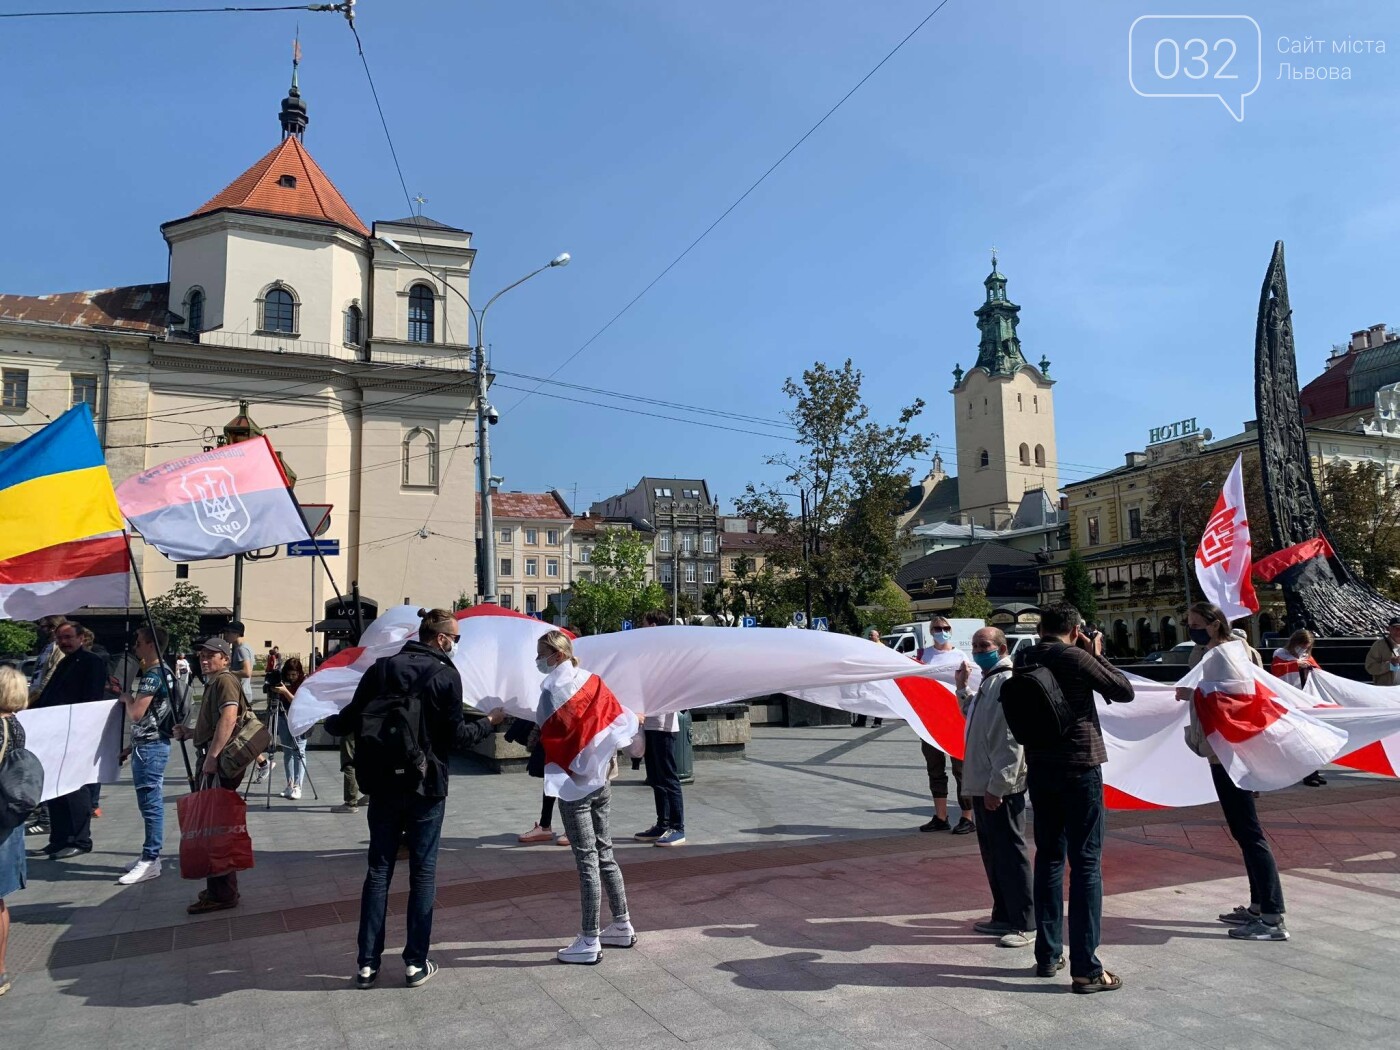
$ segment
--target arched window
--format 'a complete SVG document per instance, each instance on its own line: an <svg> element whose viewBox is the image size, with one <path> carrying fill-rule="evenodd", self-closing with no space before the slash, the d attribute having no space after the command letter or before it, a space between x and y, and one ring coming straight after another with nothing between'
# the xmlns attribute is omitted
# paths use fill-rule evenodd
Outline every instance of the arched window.
<svg viewBox="0 0 1400 1050"><path fill-rule="evenodd" d="M985 449L982 449L979 454L979 465L981 468L985 468L989 466L990 462L989 452Z"/></svg>
<svg viewBox="0 0 1400 1050"><path fill-rule="evenodd" d="M409 298L408 330L407 337L410 342L429 343L434 342L434 319L435 307L433 290L426 285L418 284L411 288Z"/></svg>
<svg viewBox="0 0 1400 1050"><path fill-rule="evenodd" d="M187 331L193 335L203 332L204 322L205 295L202 289L194 288L189 291L186 305Z"/></svg>
<svg viewBox="0 0 1400 1050"><path fill-rule="evenodd" d="M1019 455L1020 463L1024 465L1030 465L1030 451L1029 447L1026 443L1022 443L1019 448Z"/></svg>
<svg viewBox="0 0 1400 1050"><path fill-rule="evenodd" d="M408 432L402 443L402 483L405 487L418 488L436 488L438 481L438 452L436 438L429 429L417 427Z"/></svg>
<svg viewBox="0 0 1400 1050"><path fill-rule="evenodd" d="M1017 401L1018 411L1023 411L1023 395L1019 393L1017 395Z"/></svg>
<svg viewBox="0 0 1400 1050"><path fill-rule="evenodd" d="M344 325L344 343L354 346L360 346L362 342L363 324L363 313L357 305L352 304L345 310Z"/></svg>
<svg viewBox="0 0 1400 1050"><path fill-rule="evenodd" d="M1045 467L1046 463L1044 447L1038 444L1035 448L1035 465L1041 467Z"/></svg>
<svg viewBox="0 0 1400 1050"><path fill-rule="evenodd" d="M1033 406L1034 412L1038 414L1038 395L1033 395Z"/></svg>
<svg viewBox="0 0 1400 1050"><path fill-rule="evenodd" d="M262 331L292 334L297 333L297 304L295 296L289 288L281 285L275 285L265 292L263 304L263 318L261 327Z"/></svg>

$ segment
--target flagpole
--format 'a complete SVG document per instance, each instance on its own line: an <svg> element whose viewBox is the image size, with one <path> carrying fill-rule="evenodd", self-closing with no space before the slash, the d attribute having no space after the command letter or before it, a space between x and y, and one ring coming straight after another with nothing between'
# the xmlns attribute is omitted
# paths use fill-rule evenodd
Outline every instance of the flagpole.
<svg viewBox="0 0 1400 1050"><path fill-rule="evenodd" d="M146 596L140 572L137 568L130 540L130 533L124 530L123 535L128 553L130 570L135 581L153 646L159 647L157 629ZM191 791L195 790L195 782L185 740L180 738L181 751ZM188 714L188 704L189 686L188 681L184 689L184 695L180 697L183 713L176 711L180 724L184 723ZM161 651L160 656L163 664L165 654Z"/></svg>

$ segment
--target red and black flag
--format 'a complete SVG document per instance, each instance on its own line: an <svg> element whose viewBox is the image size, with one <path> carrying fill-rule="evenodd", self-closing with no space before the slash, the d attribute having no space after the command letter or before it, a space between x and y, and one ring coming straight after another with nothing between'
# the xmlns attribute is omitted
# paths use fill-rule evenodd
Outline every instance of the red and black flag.
<svg viewBox="0 0 1400 1050"><path fill-rule="evenodd" d="M1277 552L1253 563L1252 570L1255 577L1264 582L1275 582L1290 587L1301 574L1305 566L1317 558L1332 558L1335 552L1325 537L1320 536Z"/></svg>

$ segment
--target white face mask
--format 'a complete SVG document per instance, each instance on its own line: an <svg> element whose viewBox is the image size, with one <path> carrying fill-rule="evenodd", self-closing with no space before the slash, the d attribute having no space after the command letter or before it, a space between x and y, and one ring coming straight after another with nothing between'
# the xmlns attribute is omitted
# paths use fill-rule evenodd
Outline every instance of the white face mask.
<svg viewBox="0 0 1400 1050"><path fill-rule="evenodd" d="M548 657L537 657L536 662L536 666L541 674L549 674L552 669L548 661Z"/></svg>
<svg viewBox="0 0 1400 1050"><path fill-rule="evenodd" d="M442 651L446 656L452 656L457 647L457 640L454 638L448 638L443 646Z"/></svg>

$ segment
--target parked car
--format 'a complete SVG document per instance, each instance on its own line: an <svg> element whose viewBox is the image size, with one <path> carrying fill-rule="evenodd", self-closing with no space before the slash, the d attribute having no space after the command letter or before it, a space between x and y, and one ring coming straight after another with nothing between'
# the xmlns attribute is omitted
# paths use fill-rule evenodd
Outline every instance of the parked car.
<svg viewBox="0 0 1400 1050"><path fill-rule="evenodd" d="M27 678L31 678L37 667L37 657L20 653L0 655L0 666L7 666L16 668Z"/></svg>
<svg viewBox="0 0 1400 1050"><path fill-rule="evenodd" d="M1190 654L1194 646L1193 642L1187 641L1179 644L1168 650L1160 650L1149 653L1140 660L1141 663L1157 663L1185 665L1189 663Z"/></svg>

